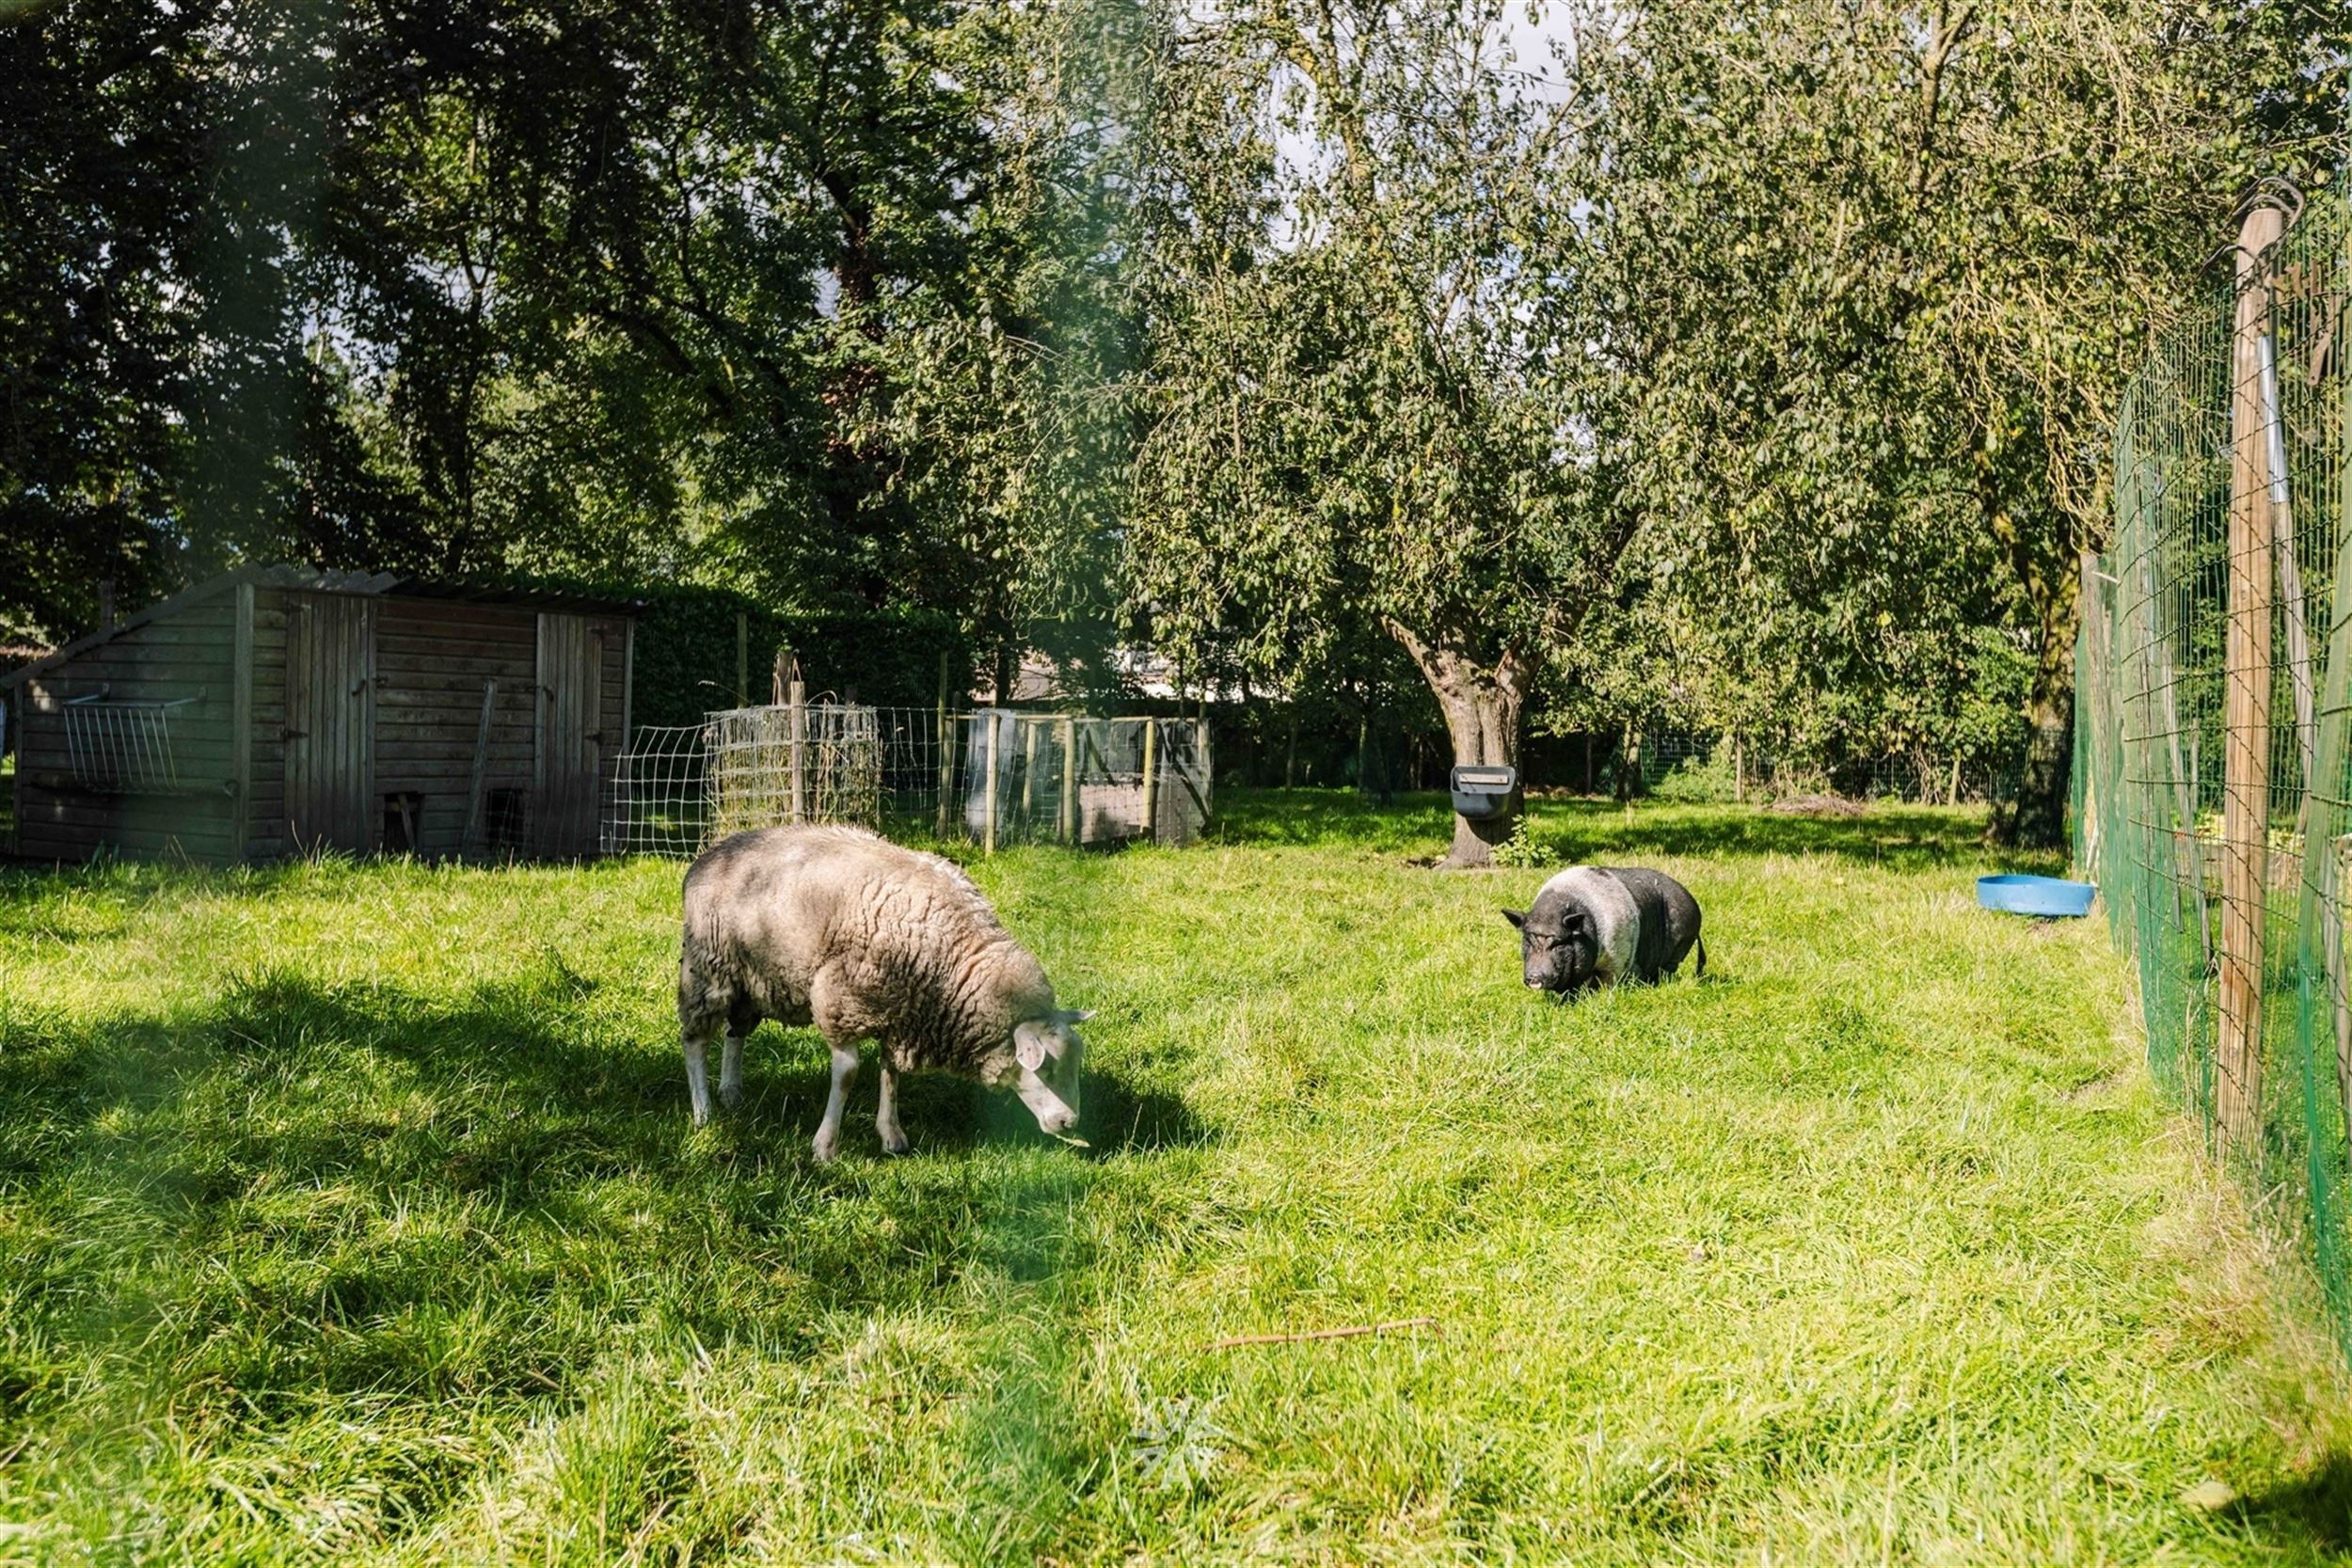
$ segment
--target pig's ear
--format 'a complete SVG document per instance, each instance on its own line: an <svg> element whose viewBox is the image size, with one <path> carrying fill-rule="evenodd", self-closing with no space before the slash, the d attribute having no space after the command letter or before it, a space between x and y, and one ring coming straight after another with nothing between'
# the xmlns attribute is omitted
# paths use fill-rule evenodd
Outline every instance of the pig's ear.
<svg viewBox="0 0 2352 1568"><path fill-rule="evenodd" d="M1506 921L1516 928L1523 928L1527 911L1504 908L1502 912Z"/></svg>

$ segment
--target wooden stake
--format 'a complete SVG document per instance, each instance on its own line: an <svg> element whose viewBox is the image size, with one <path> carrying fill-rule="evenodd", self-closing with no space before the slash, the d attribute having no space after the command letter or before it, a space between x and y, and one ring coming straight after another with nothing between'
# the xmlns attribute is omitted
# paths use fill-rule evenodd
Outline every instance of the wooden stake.
<svg viewBox="0 0 2352 1568"><path fill-rule="evenodd" d="M1022 822L1025 833L1031 832L1034 824L1035 768L1038 737L1042 721L1025 717L1021 722L1024 733L1024 773L1022 794Z"/></svg>
<svg viewBox="0 0 2352 1568"><path fill-rule="evenodd" d="M2264 438L2264 459L2277 569L2302 768L2296 833L2301 834L2308 825L2311 791L2316 786L2318 774L2313 684L2305 602L2296 559L2284 437L2282 404L2276 367L2275 343L2265 314L2257 341L2259 414Z"/></svg>
<svg viewBox="0 0 2352 1568"><path fill-rule="evenodd" d="M998 784L1001 740L1000 711L993 706L985 711L987 725L987 769L984 797L983 855L993 856L997 843Z"/></svg>
<svg viewBox="0 0 2352 1568"><path fill-rule="evenodd" d="M1157 720L1152 718L1143 719L1141 778L1142 798L1143 835L1148 842L1157 838L1157 783L1155 764Z"/></svg>
<svg viewBox="0 0 2352 1568"><path fill-rule="evenodd" d="M735 705L739 708L748 705L748 615L739 611L737 617L737 636L735 698Z"/></svg>
<svg viewBox="0 0 2352 1568"><path fill-rule="evenodd" d="M943 650L939 658L937 696L938 798L935 832L942 839L946 835L955 780L954 769L955 739L950 715L950 681L951 653Z"/></svg>
<svg viewBox="0 0 2352 1568"><path fill-rule="evenodd" d="M485 684L469 789L468 816L461 838L461 852L475 853L482 847L486 782L497 685L496 678L487 678Z"/></svg>
<svg viewBox="0 0 2352 1568"><path fill-rule="evenodd" d="M1194 760L1200 771L1200 784L1196 793L1202 814L1202 832L1206 832L1212 819L1214 792L1209 721L1204 718L1196 720Z"/></svg>
<svg viewBox="0 0 2352 1568"><path fill-rule="evenodd" d="M1073 845L1077 842L1077 809L1078 796L1076 786L1077 757L1074 721L1069 718L1060 720L1059 736L1062 755L1060 816L1060 838L1064 843Z"/></svg>
<svg viewBox="0 0 2352 1568"><path fill-rule="evenodd" d="M2224 873L2216 1113L2226 1141L2246 1151L2256 1147L2262 1119L2263 961L2266 919L2271 691L2273 676L2274 542L2260 382L2260 341L2268 317L2267 252L2281 232L2281 214L2265 206L2249 214L2240 233L2233 361L2233 465L2228 536L2229 578L2225 671Z"/></svg>
<svg viewBox="0 0 2352 1568"><path fill-rule="evenodd" d="M808 820L807 784L805 763L806 738L806 716L804 685L800 667L787 649L778 649L779 695L787 707L789 752L789 820L796 824Z"/></svg>

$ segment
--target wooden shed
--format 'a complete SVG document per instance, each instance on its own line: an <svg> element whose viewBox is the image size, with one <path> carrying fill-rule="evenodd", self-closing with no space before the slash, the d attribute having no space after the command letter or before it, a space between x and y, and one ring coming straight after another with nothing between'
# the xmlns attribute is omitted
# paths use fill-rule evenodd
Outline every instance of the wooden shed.
<svg viewBox="0 0 2352 1568"><path fill-rule="evenodd" d="M18 756L11 850L21 858L78 863L102 850L225 863L328 850L576 857L596 852L600 804L629 732L634 605L528 589L483 588L393 576L283 566L241 569L203 582L0 678Z"/></svg>

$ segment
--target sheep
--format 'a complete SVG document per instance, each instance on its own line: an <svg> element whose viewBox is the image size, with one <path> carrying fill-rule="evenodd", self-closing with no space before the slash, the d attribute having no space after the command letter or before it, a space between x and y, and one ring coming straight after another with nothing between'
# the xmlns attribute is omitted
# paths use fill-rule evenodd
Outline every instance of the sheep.
<svg viewBox="0 0 2352 1568"><path fill-rule="evenodd" d="M813 1145L819 1163L836 1158L844 1109L865 1038L878 1042L881 1071L877 1129L885 1151L900 1155L910 1148L896 1114L897 1077L906 1070L944 1069L1015 1093L1047 1133L1067 1138L1078 1120L1084 1044L1074 1027L1092 1013L1061 1010L1040 962L999 924L986 898L960 868L936 856L911 851L858 828L809 826L737 832L700 855L685 877L678 1011L693 1123L707 1121L707 1046L723 1029L719 1100L731 1108L740 1101L742 1039L764 1018L820 1030L832 1054L831 1094Z"/></svg>
<svg viewBox="0 0 2352 1568"><path fill-rule="evenodd" d="M1558 873L1544 884L1529 911L1502 910L1503 917L1522 933L1523 981L1528 988L1551 992L1555 1003L1585 989L1631 981L1649 983L1672 974L1695 945L1697 976L1705 975L1706 953L1700 935L1701 911L1695 898L1676 879L1650 869L1578 866Z"/></svg>

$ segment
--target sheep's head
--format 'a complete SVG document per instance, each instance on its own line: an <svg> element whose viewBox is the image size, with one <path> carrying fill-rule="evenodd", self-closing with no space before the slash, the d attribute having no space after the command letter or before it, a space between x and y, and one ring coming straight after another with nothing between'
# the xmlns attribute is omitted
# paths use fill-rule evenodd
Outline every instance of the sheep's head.
<svg viewBox="0 0 2352 1568"><path fill-rule="evenodd" d="M1084 1043L1075 1026L1094 1016L1090 1010L1072 1011L1056 1009L1014 1024L1007 1051L1000 1054L994 1080L1012 1089L1036 1118L1041 1131L1059 1137L1071 1134L1079 1118Z"/></svg>
<svg viewBox="0 0 2352 1568"><path fill-rule="evenodd" d="M1577 904L1540 897L1531 911L1502 910L1503 917L1521 933L1524 985L1559 995L1579 990L1597 974L1599 945L1589 911Z"/></svg>

